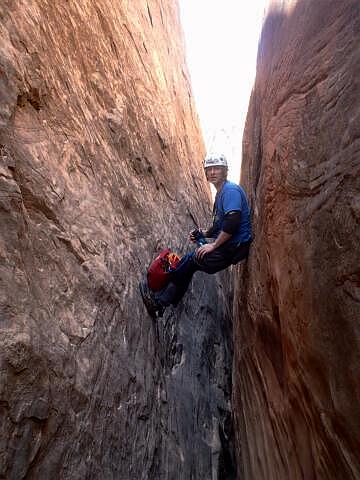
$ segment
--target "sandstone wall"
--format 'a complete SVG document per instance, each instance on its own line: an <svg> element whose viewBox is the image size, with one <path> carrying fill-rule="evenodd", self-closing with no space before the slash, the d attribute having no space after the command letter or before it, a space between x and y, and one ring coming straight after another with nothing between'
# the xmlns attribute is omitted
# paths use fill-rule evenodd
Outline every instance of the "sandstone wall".
<svg viewBox="0 0 360 480"><path fill-rule="evenodd" d="M162 247L169 246L183 254L189 229L208 220L210 196L200 164L204 152L186 68L177 2L168 0L130 1L95 0L3 0L0 4L0 400L0 479L179 479L230 478L233 468L228 446L232 443L229 417L231 345L228 341L232 323L225 304L229 294L216 280L198 276L185 302L155 326L146 313L136 287L147 264Z"/></svg>
<svg viewBox="0 0 360 480"><path fill-rule="evenodd" d="M360 95L360 6L358 1L316 0L272 1L265 20L259 51L256 81L249 109L243 143L242 182L250 193L253 212L255 239L249 261L238 275L235 340L234 401L237 411L238 453L242 458L243 478L251 480L354 480L360 478L360 359L359 355L360 285Z"/></svg>

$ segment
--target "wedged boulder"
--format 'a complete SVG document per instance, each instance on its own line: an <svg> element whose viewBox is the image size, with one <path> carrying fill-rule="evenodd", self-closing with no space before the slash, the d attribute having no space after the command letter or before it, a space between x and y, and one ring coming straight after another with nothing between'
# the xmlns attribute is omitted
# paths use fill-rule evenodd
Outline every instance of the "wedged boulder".
<svg viewBox="0 0 360 480"><path fill-rule="evenodd" d="M359 114L360 70L360 7L357 1L298 0L294 1L270 2L260 41L256 80L249 108L243 142L242 182L251 194L255 239L249 260L237 277L237 294L235 340L234 400L237 419L238 453L242 459L243 479L260 480L340 480L360 479L359 453L360 449L360 341L359 331L360 309L360 228L360 118Z"/></svg>
<svg viewBox="0 0 360 480"><path fill-rule="evenodd" d="M108 0L66 2L6 0L0 4L0 460L0 479L111 479L210 478L221 470L231 438L221 439L229 419L231 345L225 335L232 327L226 302L229 294L216 278L197 277L188 296L176 312L169 311L156 328L143 307L137 285L147 266L160 249L168 246L183 254L189 230L209 220L210 194L201 167L204 150L187 72L177 3L172 1L147 1L115 2Z"/></svg>

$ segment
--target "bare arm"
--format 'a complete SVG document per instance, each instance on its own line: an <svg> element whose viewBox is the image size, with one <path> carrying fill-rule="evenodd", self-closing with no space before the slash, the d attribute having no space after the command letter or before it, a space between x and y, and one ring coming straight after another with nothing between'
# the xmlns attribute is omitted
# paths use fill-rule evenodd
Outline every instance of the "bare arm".
<svg viewBox="0 0 360 480"><path fill-rule="evenodd" d="M215 250L217 248L231 238L232 235L223 231L222 230L214 242L206 244L198 249L197 249L196 253L196 257L200 259L201 259L208 253Z"/></svg>
<svg viewBox="0 0 360 480"><path fill-rule="evenodd" d="M230 211L227 215L226 213L223 223L223 231L222 229L214 242L203 246L198 249L196 253L197 258L202 259L204 255L212 251L213 251L231 238L238 228L241 218L241 211Z"/></svg>

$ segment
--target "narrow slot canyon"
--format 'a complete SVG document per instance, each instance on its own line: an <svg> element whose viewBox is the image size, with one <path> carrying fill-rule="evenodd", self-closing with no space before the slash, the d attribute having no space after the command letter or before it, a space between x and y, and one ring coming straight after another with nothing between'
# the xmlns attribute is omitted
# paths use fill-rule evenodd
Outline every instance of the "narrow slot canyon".
<svg viewBox="0 0 360 480"><path fill-rule="evenodd" d="M253 240L248 259L215 275L197 272L183 300L155 321L147 314L137 286L154 257L166 246L181 256L192 250L187 234L196 227L211 224L213 198L202 167L206 152L188 70L178 2L174 0L60 0L2 0L0 8L0 479L9 480L338 480L360 480L359 342L360 296L360 142L359 88L360 68L360 6L358 0L269 0L258 49L257 69L244 132L240 183L248 193L252 216Z"/></svg>

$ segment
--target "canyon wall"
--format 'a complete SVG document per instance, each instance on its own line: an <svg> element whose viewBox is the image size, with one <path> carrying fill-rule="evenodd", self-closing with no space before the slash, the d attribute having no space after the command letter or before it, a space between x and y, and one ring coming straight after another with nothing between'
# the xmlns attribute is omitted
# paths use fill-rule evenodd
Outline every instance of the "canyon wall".
<svg viewBox="0 0 360 480"><path fill-rule="evenodd" d="M259 49L256 79L249 108L243 142L242 182L249 193L253 213L254 241L248 262L237 272L236 287L234 354L234 405L237 420L238 452L243 478L247 480L355 480L360 478L360 331L360 65L360 6L358 1L317 0L271 1L265 18Z"/></svg>
<svg viewBox="0 0 360 480"><path fill-rule="evenodd" d="M231 348L231 319L227 306L230 292L221 286L220 278L198 275L187 297L176 310L170 310L156 324L148 317L138 293L138 283L151 259L167 245L180 253L186 252L188 230L209 220L210 195L201 166L204 151L187 71L177 3L169 0L128 1L94 0L3 0L0 5L0 430L0 479L101 479L134 480L234 478L235 472L231 453L230 382Z"/></svg>

